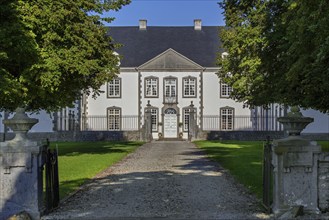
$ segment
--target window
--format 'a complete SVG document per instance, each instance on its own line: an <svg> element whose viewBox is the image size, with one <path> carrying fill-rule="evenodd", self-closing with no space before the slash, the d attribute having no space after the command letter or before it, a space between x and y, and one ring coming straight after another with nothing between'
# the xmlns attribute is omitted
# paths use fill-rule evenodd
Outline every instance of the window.
<svg viewBox="0 0 329 220"><path fill-rule="evenodd" d="M158 130L158 109L156 108L152 108L150 109L151 113L151 122L152 130L153 132L157 132Z"/></svg>
<svg viewBox="0 0 329 220"><path fill-rule="evenodd" d="M115 79L111 80L113 81L108 82L107 91L107 97L110 98L121 98L121 78L117 78Z"/></svg>
<svg viewBox="0 0 329 220"><path fill-rule="evenodd" d="M152 108L151 111L151 121L152 131L156 131L154 132L158 131L158 109L154 108Z"/></svg>
<svg viewBox="0 0 329 220"><path fill-rule="evenodd" d="M195 77L186 77L184 78L183 79L183 97L196 97L196 81L197 81Z"/></svg>
<svg viewBox="0 0 329 220"><path fill-rule="evenodd" d="M154 77L148 77L150 78L145 78L145 97L158 97L158 78Z"/></svg>
<svg viewBox="0 0 329 220"><path fill-rule="evenodd" d="M221 83L221 91L220 96L223 97L228 98L230 96L232 89L233 88L227 85L228 84Z"/></svg>
<svg viewBox="0 0 329 220"><path fill-rule="evenodd" d="M107 109L108 121L108 130L110 130L115 131L120 130L121 123L121 109L116 107L112 107Z"/></svg>
<svg viewBox="0 0 329 220"><path fill-rule="evenodd" d="M164 80L164 102L167 103L177 103L177 92L176 94L177 80L174 78L168 78Z"/></svg>
<svg viewBox="0 0 329 220"><path fill-rule="evenodd" d="M221 130L233 130L234 109L229 107L224 107L226 108L221 108L220 110L221 126Z"/></svg>
<svg viewBox="0 0 329 220"><path fill-rule="evenodd" d="M190 112L191 108L187 107L188 108L184 108L183 111L183 131L187 131L189 130L190 116ZM196 108L193 108L194 113L197 113L196 112ZM196 114L195 114L194 118L196 121Z"/></svg>

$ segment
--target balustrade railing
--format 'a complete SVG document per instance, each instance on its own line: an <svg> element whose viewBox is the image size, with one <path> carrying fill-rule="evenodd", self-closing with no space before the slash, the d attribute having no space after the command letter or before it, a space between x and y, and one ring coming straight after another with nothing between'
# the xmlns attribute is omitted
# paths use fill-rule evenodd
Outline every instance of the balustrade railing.
<svg viewBox="0 0 329 220"><path fill-rule="evenodd" d="M84 116L79 118L75 116L65 117L58 117L55 120L55 127L57 131L72 131L76 130L83 131L107 131L105 130L130 131L139 130L144 123L144 116L130 115L126 115L122 116L117 116L113 117L107 116ZM222 117L218 115L204 115L206 116L199 117L197 121L203 131L283 131L283 126L277 122L277 117L258 117L244 116ZM157 124L163 124L161 118L159 118ZM178 120L182 123L182 118Z"/></svg>
<svg viewBox="0 0 329 220"><path fill-rule="evenodd" d="M229 130L239 131L237 130L246 131L283 131L283 126L277 122L277 117L271 117L249 116L234 116L229 118L227 117L222 117L218 115L206 115L202 117L202 130L208 131L212 130L213 131L224 130L231 131Z"/></svg>

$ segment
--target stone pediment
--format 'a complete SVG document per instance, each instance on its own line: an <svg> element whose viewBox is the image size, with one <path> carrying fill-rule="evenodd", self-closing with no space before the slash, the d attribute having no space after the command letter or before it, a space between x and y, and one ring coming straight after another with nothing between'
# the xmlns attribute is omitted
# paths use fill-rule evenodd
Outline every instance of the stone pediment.
<svg viewBox="0 0 329 220"><path fill-rule="evenodd" d="M203 67L189 59L181 54L170 48L157 56L154 58L143 64L136 69L140 70L153 71L153 70L160 71L180 71L184 70L197 71L204 69Z"/></svg>

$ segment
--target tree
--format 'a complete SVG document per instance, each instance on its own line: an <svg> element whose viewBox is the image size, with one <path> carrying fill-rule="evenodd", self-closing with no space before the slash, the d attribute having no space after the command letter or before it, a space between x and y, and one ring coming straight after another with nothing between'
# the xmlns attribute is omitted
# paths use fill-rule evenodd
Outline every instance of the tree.
<svg viewBox="0 0 329 220"><path fill-rule="evenodd" d="M221 31L220 37L229 56L217 60L222 69L218 74L226 83L233 87L232 97L239 101L243 101L252 106L265 106L273 102L288 105L298 105L305 108L312 108L325 112L329 112L329 102L328 98L329 90L329 13L329 2L325 0L316 0L312 1L304 0L224 0L220 5L224 10L227 28Z"/></svg>
<svg viewBox="0 0 329 220"><path fill-rule="evenodd" d="M116 46L111 38L107 33L108 29L104 26L103 22L110 22L113 18L106 17L102 18L102 13L112 10L119 10L123 5L128 4L129 0L104 1L96 0L37 0L33 1L13 0L3 0L0 6L0 110L13 110L18 107L23 107L29 110L37 110L44 109L50 111L71 105L76 100L80 98L82 91L95 96L101 92L99 89L102 84L112 79L118 72L118 63L119 59L113 52Z"/></svg>

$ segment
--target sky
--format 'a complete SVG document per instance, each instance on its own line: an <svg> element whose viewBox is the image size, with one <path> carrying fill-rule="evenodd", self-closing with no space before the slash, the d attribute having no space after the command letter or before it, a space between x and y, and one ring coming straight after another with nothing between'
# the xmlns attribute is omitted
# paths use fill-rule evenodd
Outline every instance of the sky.
<svg viewBox="0 0 329 220"><path fill-rule="evenodd" d="M202 19L202 26L221 26L225 25L221 9L218 4L218 0L133 0L130 4L122 7L122 9L117 12L110 12L109 15L116 18L109 26L138 26L139 19L147 19L147 26L193 26L194 19Z"/></svg>

